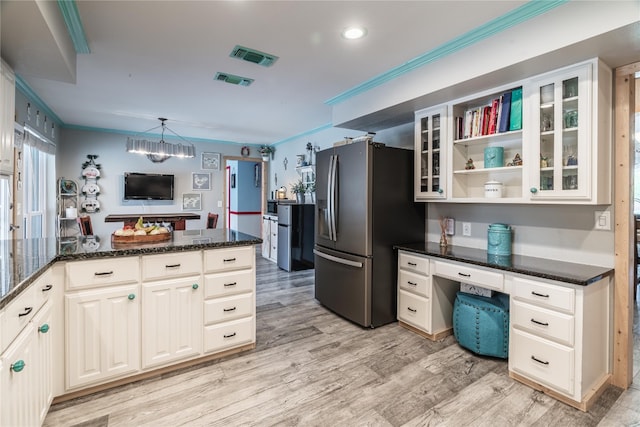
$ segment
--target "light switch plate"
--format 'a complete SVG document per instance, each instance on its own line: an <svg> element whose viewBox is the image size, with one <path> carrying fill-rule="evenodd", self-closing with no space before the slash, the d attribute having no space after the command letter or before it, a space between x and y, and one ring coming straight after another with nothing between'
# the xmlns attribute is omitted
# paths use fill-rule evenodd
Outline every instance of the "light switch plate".
<svg viewBox="0 0 640 427"><path fill-rule="evenodd" d="M222 207L222 201L219 200L217 203L217 207L220 207L218 208Z"/></svg>
<svg viewBox="0 0 640 427"><path fill-rule="evenodd" d="M463 236L471 236L471 223L467 222L463 222L462 225L463 232Z"/></svg>
<svg viewBox="0 0 640 427"><path fill-rule="evenodd" d="M446 218L445 221L446 226L445 230L447 235L451 236L454 235L455 229L455 220L452 218Z"/></svg>
<svg viewBox="0 0 640 427"><path fill-rule="evenodd" d="M611 230L611 220L610 211L595 211L595 230Z"/></svg>

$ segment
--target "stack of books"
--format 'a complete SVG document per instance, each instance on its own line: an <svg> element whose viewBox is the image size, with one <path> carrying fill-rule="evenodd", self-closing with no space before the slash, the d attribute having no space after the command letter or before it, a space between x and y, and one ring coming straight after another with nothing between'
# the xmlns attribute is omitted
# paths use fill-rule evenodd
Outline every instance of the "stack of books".
<svg viewBox="0 0 640 427"><path fill-rule="evenodd" d="M456 125L455 140L465 139L518 130L522 129L522 88L520 87L504 93L499 97L492 100L490 104L466 110L463 117L455 117Z"/></svg>

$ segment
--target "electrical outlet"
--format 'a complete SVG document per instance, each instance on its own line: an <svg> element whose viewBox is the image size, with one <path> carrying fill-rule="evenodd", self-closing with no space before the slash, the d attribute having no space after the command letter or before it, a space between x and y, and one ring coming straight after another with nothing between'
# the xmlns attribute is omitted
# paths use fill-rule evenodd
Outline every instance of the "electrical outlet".
<svg viewBox="0 0 640 427"><path fill-rule="evenodd" d="M595 211L595 230L611 230L610 211Z"/></svg>
<svg viewBox="0 0 640 427"><path fill-rule="evenodd" d="M455 220L452 218L446 218L445 222L446 226L445 230L446 234L450 236L454 235L455 229Z"/></svg>
<svg viewBox="0 0 640 427"><path fill-rule="evenodd" d="M462 231L463 236L471 236L471 223L467 222L463 222L462 224L463 232Z"/></svg>

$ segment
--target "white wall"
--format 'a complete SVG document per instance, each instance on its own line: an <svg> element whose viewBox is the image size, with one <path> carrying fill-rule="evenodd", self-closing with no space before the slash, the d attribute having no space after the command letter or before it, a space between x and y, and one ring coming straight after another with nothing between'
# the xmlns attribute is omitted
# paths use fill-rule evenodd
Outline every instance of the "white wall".
<svg viewBox="0 0 640 427"><path fill-rule="evenodd" d="M224 162L221 160L221 171L201 170L201 152L218 152L224 155L239 156L241 145L232 144L196 142L196 157L192 159L171 158L162 163L153 163L142 155L125 152L126 136L119 134L67 129L63 129L57 145L56 166L57 178L63 176L68 179L73 179L81 183L82 163L86 161L87 154L97 154L96 163L101 165L101 178L97 181L102 191L98 197L101 207L99 212L90 214L95 234L108 236L123 223L105 223L104 219L108 214L182 213L182 193L194 192L191 187L191 177L193 172L212 172L212 190L202 192L202 210L194 213L201 215L201 220L191 220L186 222L187 229L201 229L206 227L207 212L219 213L218 228L223 227L224 207L218 207L218 201L223 202ZM175 175L174 201L123 201L123 172L169 173ZM257 151L252 148L252 154L257 155Z"/></svg>

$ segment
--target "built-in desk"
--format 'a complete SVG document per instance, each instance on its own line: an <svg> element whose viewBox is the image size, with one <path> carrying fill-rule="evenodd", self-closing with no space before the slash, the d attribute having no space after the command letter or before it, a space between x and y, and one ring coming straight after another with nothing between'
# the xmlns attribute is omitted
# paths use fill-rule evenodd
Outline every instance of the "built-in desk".
<svg viewBox="0 0 640 427"><path fill-rule="evenodd" d="M395 245L398 252L398 320L401 325L432 340L438 340L451 333L453 323L452 315L456 297L461 282L510 295L509 358L509 376L585 412L605 389L610 377L612 327L611 322L611 280L614 270L610 268L516 255L505 257L495 257L480 249L450 246L443 249L435 242ZM477 322L475 328L483 326Z"/></svg>
<svg viewBox="0 0 640 427"><path fill-rule="evenodd" d="M155 213L150 213L148 214L117 214L107 215L105 218L105 222L124 222L124 225L134 225L141 215L145 222L169 222L174 230L186 230L186 220L191 220L200 219L200 215L192 213L163 213L159 214Z"/></svg>

